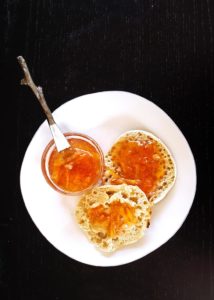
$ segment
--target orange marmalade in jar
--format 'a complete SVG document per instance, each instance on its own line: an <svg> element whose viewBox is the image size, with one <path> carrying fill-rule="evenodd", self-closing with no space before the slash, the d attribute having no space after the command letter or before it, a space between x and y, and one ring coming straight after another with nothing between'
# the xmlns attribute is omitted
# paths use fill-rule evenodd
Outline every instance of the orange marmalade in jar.
<svg viewBox="0 0 214 300"><path fill-rule="evenodd" d="M59 152L57 150L53 140L48 144L43 153L41 162L43 175L50 186L59 192L72 195L78 195L97 185L101 179L103 171L104 160L102 151L98 144L91 138L85 135L76 133L66 133L65 136L70 144L71 147Z"/></svg>

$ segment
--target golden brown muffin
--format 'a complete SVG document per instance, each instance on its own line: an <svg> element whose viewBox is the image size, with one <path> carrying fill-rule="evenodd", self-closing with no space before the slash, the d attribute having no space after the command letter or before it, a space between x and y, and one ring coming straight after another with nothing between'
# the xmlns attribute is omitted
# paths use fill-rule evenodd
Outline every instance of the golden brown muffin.
<svg viewBox="0 0 214 300"><path fill-rule="evenodd" d="M143 236L145 229L150 225L152 203L147 198L142 190L136 186L127 185L126 183L121 185L108 185L97 187L86 194L81 198L77 206L76 213L77 221L90 240L101 250L107 252L112 252L121 247L138 241Z"/></svg>
<svg viewBox="0 0 214 300"><path fill-rule="evenodd" d="M141 130L132 130L126 132L119 137L105 156L105 170L103 178L103 184L120 184L124 183L132 185L136 185L144 191L149 200L156 203L165 197L174 184L176 176L176 167L175 162L169 150L162 141L151 133Z"/></svg>

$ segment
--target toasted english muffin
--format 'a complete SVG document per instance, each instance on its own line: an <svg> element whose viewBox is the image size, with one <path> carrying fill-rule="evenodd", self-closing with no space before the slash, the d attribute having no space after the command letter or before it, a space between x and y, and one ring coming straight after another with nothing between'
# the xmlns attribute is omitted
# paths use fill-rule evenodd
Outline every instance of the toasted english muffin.
<svg viewBox="0 0 214 300"><path fill-rule="evenodd" d="M150 222L152 205L142 190L136 186L127 185L126 183L121 185L108 185L97 187L93 189L82 197L79 202L76 209L76 215L77 221L90 240L101 250L105 252L112 252L124 246L138 241L143 235L146 228L149 227Z"/></svg>
<svg viewBox="0 0 214 300"><path fill-rule="evenodd" d="M126 132L119 137L105 156L105 169L103 179L103 184L120 184L125 183L139 186L145 193L148 199L156 203L163 199L175 183L176 175L176 167L175 162L167 146L157 137L151 133L141 130L132 130Z"/></svg>

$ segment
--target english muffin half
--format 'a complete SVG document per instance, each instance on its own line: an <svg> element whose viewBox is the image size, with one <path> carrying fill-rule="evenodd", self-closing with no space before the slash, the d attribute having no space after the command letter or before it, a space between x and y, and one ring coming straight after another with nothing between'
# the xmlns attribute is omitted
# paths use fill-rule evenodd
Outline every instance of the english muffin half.
<svg viewBox="0 0 214 300"><path fill-rule="evenodd" d="M76 215L77 221L82 229L86 234L91 242L92 242L101 250L105 252L112 252L124 246L138 241L143 235L146 228L149 227L150 222L152 205L142 190L136 186L123 184L121 185L108 185L97 187L93 189L82 197L79 202L76 209Z"/></svg>
<svg viewBox="0 0 214 300"><path fill-rule="evenodd" d="M144 191L148 199L156 203L163 199L175 183L176 175L176 166L172 155L166 145L156 136L149 132L141 130L132 130L126 132L119 137L105 156L105 169L103 179L103 184L120 184L124 183L132 185L136 185Z"/></svg>

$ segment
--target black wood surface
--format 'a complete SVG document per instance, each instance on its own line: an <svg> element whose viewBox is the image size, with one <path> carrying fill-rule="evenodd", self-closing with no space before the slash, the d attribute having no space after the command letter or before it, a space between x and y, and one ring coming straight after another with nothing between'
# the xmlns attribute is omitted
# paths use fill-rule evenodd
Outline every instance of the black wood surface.
<svg viewBox="0 0 214 300"><path fill-rule="evenodd" d="M213 111L214 63L214 0L150 0L93 1L45 0L2 0L0 4L2 26L1 60L2 66L1 113L2 129L8 129L5 116L10 114L13 130L13 137L4 140L7 144L5 155L1 158L6 164L2 174L6 180L2 185L2 202L0 226L1 233L0 266L0 275L1 299L21 300L56 299L116 299L148 299L209 300L214 299L213 183L213 149L210 142L213 137L214 117ZM19 173L24 154L31 139L38 127L44 121L44 116L30 90L19 85L22 74L16 60L17 55L23 55L29 63L35 81L43 86L48 103L53 110L68 100L84 94L106 90L123 90L138 94L154 102L167 112L180 128L190 144L196 161L198 178L197 193L191 210L186 220L176 235L160 248L142 259L123 266L108 268L91 267L70 259L55 249L40 233L32 221L24 205L19 186Z"/></svg>

